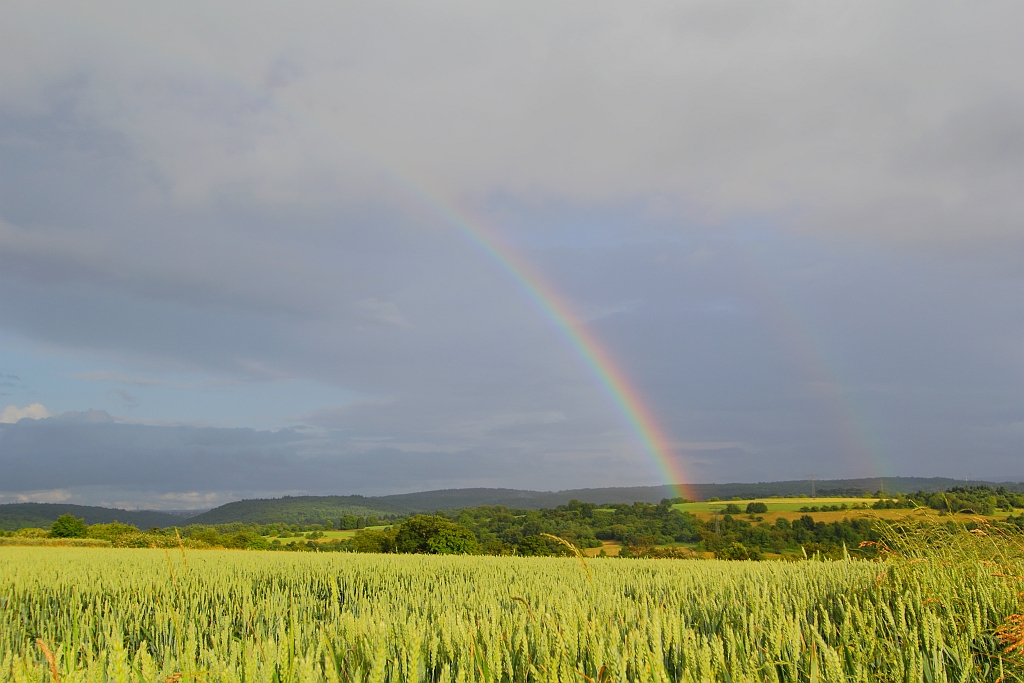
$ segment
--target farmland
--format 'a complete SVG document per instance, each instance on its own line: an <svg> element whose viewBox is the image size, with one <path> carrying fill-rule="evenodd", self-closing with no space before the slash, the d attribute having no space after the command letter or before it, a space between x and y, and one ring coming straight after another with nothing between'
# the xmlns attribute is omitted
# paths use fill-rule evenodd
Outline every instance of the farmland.
<svg viewBox="0 0 1024 683"><path fill-rule="evenodd" d="M456 553L530 556L565 555L568 549L550 537L563 537L590 556L743 559L798 559L819 554L835 559L849 553L860 559L874 558L878 523L906 521L921 522L955 521L969 526L996 520L1017 531L1024 528L1024 495L1004 489L981 486L876 498L815 498L797 497L695 502L665 498L659 504L644 503L599 505L572 500L555 508L535 510L485 506L388 519L347 515L321 524L249 524L236 522L216 525L190 524L182 528L153 528L143 531L132 525L113 523L88 525L68 514L49 528L27 528L0 532L0 545L52 545L62 538L110 546L144 548L227 548L286 551L386 553Z"/></svg>
<svg viewBox="0 0 1024 683"><path fill-rule="evenodd" d="M993 574L1019 574L1015 553L993 553L986 539L962 531L936 544L940 551L896 553L882 563L851 560L794 563L607 559L463 557L130 549L2 548L0 557L0 681L145 681L186 680L221 681L606 681L993 680L1017 671L993 634L1003 620L1018 609L1017 585ZM53 654L52 668L36 638Z"/></svg>
<svg viewBox="0 0 1024 683"><path fill-rule="evenodd" d="M759 498L682 503L672 506L676 509L693 513L711 514L715 512L723 513L729 505L734 505L743 510L749 503L756 502L764 503L770 513L787 512L800 512L801 508L841 506L845 505L847 509L852 508L868 507L877 502L879 498L822 497L818 498L798 497L791 498Z"/></svg>

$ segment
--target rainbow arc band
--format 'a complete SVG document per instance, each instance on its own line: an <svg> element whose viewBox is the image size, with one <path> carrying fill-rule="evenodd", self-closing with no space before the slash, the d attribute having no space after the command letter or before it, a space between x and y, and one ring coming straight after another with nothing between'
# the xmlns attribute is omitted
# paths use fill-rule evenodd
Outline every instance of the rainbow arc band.
<svg viewBox="0 0 1024 683"><path fill-rule="evenodd" d="M674 452L651 411L621 368L596 337L579 318L565 299L518 251L476 221L420 192L413 186L412 191L455 226L473 243L508 274L551 322L585 364L641 442L646 452L658 468L661 476L678 497L696 500L696 494L683 471L678 457Z"/></svg>
<svg viewBox="0 0 1024 683"><path fill-rule="evenodd" d="M432 208L459 230L507 273L555 326L591 371L640 440L665 481L678 496L696 500L694 490L687 481L677 457L646 404L623 372L589 329L581 322L561 295L515 249L504 243L491 231L438 200L365 150L357 148L350 140L343 139L311 112L282 102L268 86L255 84L196 60L193 54L168 50L149 43L143 43L132 36L107 29L78 16L75 25L78 30L86 26L109 42L116 41L132 45L143 52L167 59L215 78L222 84L232 86L254 98L262 106L269 106L286 115L312 126L329 139L368 161L411 195Z"/></svg>

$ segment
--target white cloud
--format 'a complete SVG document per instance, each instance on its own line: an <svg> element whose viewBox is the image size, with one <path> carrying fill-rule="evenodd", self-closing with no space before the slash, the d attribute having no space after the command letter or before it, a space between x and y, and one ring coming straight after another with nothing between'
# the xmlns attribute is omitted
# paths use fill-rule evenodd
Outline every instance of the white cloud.
<svg viewBox="0 0 1024 683"><path fill-rule="evenodd" d="M29 491L12 493L0 492L0 504L21 503L65 503L71 501L73 497L72 493L69 489L63 488L57 489Z"/></svg>
<svg viewBox="0 0 1024 683"><path fill-rule="evenodd" d="M19 408L15 405L8 405L0 414L0 423L12 424L17 422L22 419L27 418L36 420L51 417L51 413L40 403L34 403L23 408Z"/></svg>

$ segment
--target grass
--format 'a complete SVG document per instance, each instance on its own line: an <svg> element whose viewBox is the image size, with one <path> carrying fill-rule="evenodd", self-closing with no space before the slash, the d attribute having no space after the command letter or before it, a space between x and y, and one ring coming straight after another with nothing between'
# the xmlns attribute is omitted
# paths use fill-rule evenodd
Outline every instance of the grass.
<svg viewBox="0 0 1024 683"><path fill-rule="evenodd" d="M883 545L884 561L760 562L265 553L248 551L181 551L60 548L0 548L0 681L223 681L227 682L354 681L574 681L592 683L619 681L1021 681L1020 657L1007 649L1024 642L1019 592L1024 561L1019 538L985 526L973 533L955 525L892 523Z"/></svg>

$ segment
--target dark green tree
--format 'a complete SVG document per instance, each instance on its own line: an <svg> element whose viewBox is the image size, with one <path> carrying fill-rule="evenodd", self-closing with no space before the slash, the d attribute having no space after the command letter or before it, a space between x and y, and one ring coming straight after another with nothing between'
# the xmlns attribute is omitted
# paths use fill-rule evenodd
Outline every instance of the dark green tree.
<svg viewBox="0 0 1024 683"><path fill-rule="evenodd" d="M468 528L440 517L420 515L411 518L400 526L395 537L395 549L401 553L464 554L475 554L479 552L476 536Z"/></svg>
<svg viewBox="0 0 1024 683"><path fill-rule="evenodd" d="M358 533L352 540L352 548L355 552L368 553L388 553L395 552L395 530L391 529L381 531L375 530L365 530Z"/></svg>
<svg viewBox="0 0 1024 683"><path fill-rule="evenodd" d="M88 528L83 519L79 519L69 514L63 514L51 525L51 536L58 538L83 538L87 535Z"/></svg>

